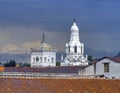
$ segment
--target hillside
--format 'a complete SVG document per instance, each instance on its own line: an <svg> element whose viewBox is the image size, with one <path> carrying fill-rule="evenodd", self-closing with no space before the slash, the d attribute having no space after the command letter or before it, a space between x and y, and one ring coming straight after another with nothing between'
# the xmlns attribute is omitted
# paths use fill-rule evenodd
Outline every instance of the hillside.
<svg viewBox="0 0 120 93"><path fill-rule="evenodd" d="M4 63L11 60L14 60L18 63L30 63L30 54L29 53L15 54L11 54L7 53L9 54L5 53L0 53L0 63ZM56 56L57 54L56 59L58 61L62 60L59 58L61 58L61 54L65 54L64 55L66 54L63 52L57 52Z"/></svg>
<svg viewBox="0 0 120 93"><path fill-rule="evenodd" d="M32 79L16 78L0 78L0 93L120 93L120 80L113 80L97 79L50 79L46 78L40 79L34 79L30 78Z"/></svg>
<svg viewBox="0 0 120 93"><path fill-rule="evenodd" d="M26 54L9 54L5 53L7 54L0 54L0 63L5 63L11 61L9 60L14 60L18 63L30 63L30 54L24 53Z"/></svg>

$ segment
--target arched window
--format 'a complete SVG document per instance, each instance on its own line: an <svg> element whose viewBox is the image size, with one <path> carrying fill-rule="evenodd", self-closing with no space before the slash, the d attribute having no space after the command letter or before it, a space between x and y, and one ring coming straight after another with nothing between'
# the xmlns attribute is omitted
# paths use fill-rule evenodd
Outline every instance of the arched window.
<svg viewBox="0 0 120 93"><path fill-rule="evenodd" d="M47 60L46 56L44 59L44 62L48 61Z"/></svg>
<svg viewBox="0 0 120 93"><path fill-rule="evenodd" d="M48 59L48 63L50 60L51 59Z"/></svg>
<svg viewBox="0 0 120 93"><path fill-rule="evenodd" d="M81 55L83 51L82 47L83 48L81 45Z"/></svg>
<svg viewBox="0 0 120 93"><path fill-rule="evenodd" d="M40 62L42 62L42 57L40 57Z"/></svg>
<svg viewBox="0 0 120 93"><path fill-rule="evenodd" d="M70 54L70 46L68 46L68 51Z"/></svg>
<svg viewBox="0 0 120 93"><path fill-rule="evenodd" d="M75 46L74 49L74 53L77 53L77 46Z"/></svg>
<svg viewBox="0 0 120 93"><path fill-rule="evenodd" d="M39 60L39 57L36 57L36 62L40 61Z"/></svg>
<svg viewBox="0 0 120 93"><path fill-rule="evenodd" d="M54 58L52 56L51 62L53 63L54 62Z"/></svg>

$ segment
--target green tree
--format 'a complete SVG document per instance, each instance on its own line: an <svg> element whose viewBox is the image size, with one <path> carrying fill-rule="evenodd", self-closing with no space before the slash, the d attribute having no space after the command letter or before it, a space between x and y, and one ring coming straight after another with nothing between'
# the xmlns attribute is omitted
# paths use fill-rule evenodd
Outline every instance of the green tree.
<svg viewBox="0 0 120 93"><path fill-rule="evenodd" d="M19 63L19 67L30 67L30 64L28 63Z"/></svg>
<svg viewBox="0 0 120 93"><path fill-rule="evenodd" d="M21 66L24 67L30 67L30 64L29 63L25 63Z"/></svg>
<svg viewBox="0 0 120 93"><path fill-rule="evenodd" d="M5 67L15 67L16 65L16 64L15 60L10 60L10 61L3 64Z"/></svg>
<svg viewBox="0 0 120 93"><path fill-rule="evenodd" d="M10 66L15 67L16 65L16 64L15 60L10 60Z"/></svg>
<svg viewBox="0 0 120 93"><path fill-rule="evenodd" d="M88 61L92 61L93 60L91 55L88 56Z"/></svg>
<svg viewBox="0 0 120 93"><path fill-rule="evenodd" d="M60 62L56 62L56 66L60 66L61 65Z"/></svg>

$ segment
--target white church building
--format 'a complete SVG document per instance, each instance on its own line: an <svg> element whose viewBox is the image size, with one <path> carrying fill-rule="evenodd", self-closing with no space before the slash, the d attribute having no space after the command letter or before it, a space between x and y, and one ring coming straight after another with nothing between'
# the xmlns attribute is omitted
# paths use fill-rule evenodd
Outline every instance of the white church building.
<svg viewBox="0 0 120 93"><path fill-rule="evenodd" d="M83 66L88 65L87 55L85 58L84 55L84 44L80 42L79 33L79 29L77 25L75 19L73 23L73 24L70 30L71 30L70 40L69 43L66 43L66 56L63 60L63 57L61 57L63 62L61 62L61 66Z"/></svg>
<svg viewBox="0 0 120 93"><path fill-rule="evenodd" d="M43 39L40 45L39 50L32 49L31 52L31 67L43 67L52 66L56 66L56 54L55 49L46 43L45 42L44 37L45 39L44 33L43 35Z"/></svg>

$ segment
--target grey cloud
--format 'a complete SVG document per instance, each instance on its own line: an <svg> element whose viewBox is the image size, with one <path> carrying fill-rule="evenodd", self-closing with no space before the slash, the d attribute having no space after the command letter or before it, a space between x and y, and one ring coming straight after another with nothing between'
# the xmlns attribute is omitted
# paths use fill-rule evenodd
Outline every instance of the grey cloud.
<svg viewBox="0 0 120 93"><path fill-rule="evenodd" d="M47 43L54 47L58 50L63 51L63 50L65 43L65 42L68 37L67 35L66 37L66 32L58 32L54 31L50 32L45 30L29 27L13 26L15 27L12 26L8 27L0 28L0 37L1 35L0 40L1 44L0 45L1 49L0 51L19 51L23 50L24 52L25 48L29 48L25 50L27 50L27 52L30 48L31 47L37 44L31 43L34 41L39 41L39 43L40 43L42 39L43 31L45 34L45 39ZM29 47L26 46L28 45ZM38 47L40 46L35 46Z"/></svg>
<svg viewBox="0 0 120 93"><path fill-rule="evenodd" d="M99 51L104 51L109 50L110 52L115 51L119 50L117 51L119 51L120 46L119 37L117 37L118 35L118 34L113 32L108 34L109 33L97 32L92 33L94 32L90 32L88 33L83 33L82 32L81 37L84 41L86 46L92 49ZM114 36L115 38L116 36L117 40L113 40Z"/></svg>
<svg viewBox="0 0 120 93"><path fill-rule="evenodd" d="M24 43L31 42L39 40L41 40L42 36L42 33L45 32L46 36L46 40L49 44L54 46L59 50L64 51L65 49L65 43L69 41L69 37L70 33L69 31L70 27L72 24L72 19L75 17L77 20L78 25L80 28L80 37L83 43L85 43L85 46L94 50L100 51L108 49L111 51L118 51L120 46L119 40L120 20L119 15L120 17L119 9L120 11L120 1L118 0L74 0L76 1L70 0L50 0L52 1L46 0L0 0L0 46L10 45L20 46L24 44Z"/></svg>

